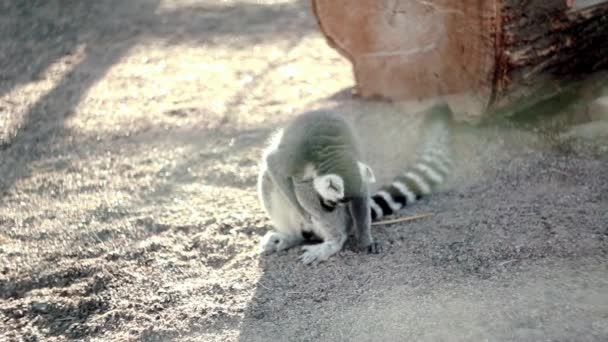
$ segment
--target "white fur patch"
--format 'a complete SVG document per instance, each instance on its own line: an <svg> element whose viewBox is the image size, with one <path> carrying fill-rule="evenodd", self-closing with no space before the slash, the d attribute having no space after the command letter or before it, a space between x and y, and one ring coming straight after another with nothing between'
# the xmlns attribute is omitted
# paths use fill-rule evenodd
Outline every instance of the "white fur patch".
<svg viewBox="0 0 608 342"><path fill-rule="evenodd" d="M428 155L426 155L421 158L421 161L432 165L440 172L446 175L449 173L450 169L450 164L444 160L448 158L442 158L438 156Z"/></svg>
<svg viewBox="0 0 608 342"><path fill-rule="evenodd" d="M431 149L425 152L423 157L423 161L431 162L435 164L441 165L441 168L444 168L446 175L451 167L451 158L444 149L434 148L436 149Z"/></svg>
<svg viewBox="0 0 608 342"><path fill-rule="evenodd" d="M401 210L401 205L393 200L393 199L389 193L381 190L377 192L377 195L381 196L385 201L391 209L394 212L399 210L400 208Z"/></svg>
<svg viewBox="0 0 608 342"><path fill-rule="evenodd" d="M425 164L421 163L418 163L414 168L423 173L430 179L436 183L442 183L444 179L439 173L429 166Z"/></svg>
<svg viewBox="0 0 608 342"><path fill-rule="evenodd" d="M430 186L423 179L423 178L416 174L412 172L407 172L404 176L417 184L421 191L424 195L430 194L431 190Z"/></svg>
<svg viewBox="0 0 608 342"><path fill-rule="evenodd" d="M407 198L407 204L411 204L415 202L416 201L416 197L412 191L404 184L398 181L395 181L391 184Z"/></svg>
<svg viewBox="0 0 608 342"><path fill-rule="evenodd" d="M335 174L326 174L328 175L319 176L313 179L313 184L314 188L323 199L336 202L340 200L344 197L344 184L343 179L339 176Z"/></svg>
<svg viewBox="0 0 608 342"><path fill-rule="evenodd" d="M358 162L359 169L362 177L363 181L367 183L375 183L376 181L375 176L372 169L367 164L360 162Z"/></svg>
<svg viewBox="0 0 608 342"><path fill-rule="evenodd" d="M384 214L382 209L372 198L370 201L370 205L371 209L375 212L377 218L384 216Z"/></svg>
<svg viewBox="0 0 608 342"><path fill-rule="evenodd" d="M275 227L278 232L288 234L299 234L301 225L300 224L302 219L297 210L294 209L290 202L286 201L284 195L278 191L278 188L273 188L268 200L269 214L274 227Z"/></svg>

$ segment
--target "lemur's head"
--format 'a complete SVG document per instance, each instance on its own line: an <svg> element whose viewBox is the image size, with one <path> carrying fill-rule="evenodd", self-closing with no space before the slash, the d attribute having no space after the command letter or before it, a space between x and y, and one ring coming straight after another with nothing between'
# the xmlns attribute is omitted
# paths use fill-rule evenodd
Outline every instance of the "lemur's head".
<svg viewBox="0 0 608 342"><path fill-rule="evenodd" d="M313 180L313 186L315 190L320 196L323 207L327 209L335 208L338 203L346 203L354 198L362 196L366 191L368 184L375 182L375 177L371 168L367 165L357 160L355 165L339 170L334 173L329 173L316 176Z"/></svg>

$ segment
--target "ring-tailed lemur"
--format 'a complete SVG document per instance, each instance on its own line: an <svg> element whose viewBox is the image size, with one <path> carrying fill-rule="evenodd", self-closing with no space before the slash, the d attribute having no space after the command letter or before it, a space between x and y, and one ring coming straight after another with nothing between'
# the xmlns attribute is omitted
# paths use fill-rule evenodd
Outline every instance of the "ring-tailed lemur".
<svg viewBox="0 0 608 342"><path fill-rule="evenodd" d="M433 137L424 147L416 164L412 169L395 178L391 184L382 188L370 198L368 187L375 179L371 168L361 161L358 138L353 129L341 115L326 111L315 111L300 115L285 128L274 136L263 155L258 181L258 190L261 203L271 219L276 230L268 232L260 242L261 252L268 253L287 249L302 243L305 236L311 233L321 239L323 243L302 247L305 251L300 258L305 264L322 262L341 249L350 231L354 232L359 248L374 253L379 253L381 248L371 237L371 221L390 214L432 192L434 188L446 178L450 167L449 150L449 122L450 112L446 105L433 108L426 124L426 132Z"/></svg>
<svg viewBox="0 0 608 342"><path fill-rule="evenodd" d="M302 259L306 264L325 260L340 250L346 239L348 229L353 228L360 248L377 254L379 247L371 236L371 214L368 185L375 180L372 170L361 161L360 151L356 134L344 118L336 113L325 111L314 111L299 116L274 136L270 145L264 152L258 182L258 189L262 205L271 218L276 231L270 232L262 239L261 246L263 253L286 249L299 244L303 241L303 233L313 233L324 241L319 245L306 247Z"/></svg>

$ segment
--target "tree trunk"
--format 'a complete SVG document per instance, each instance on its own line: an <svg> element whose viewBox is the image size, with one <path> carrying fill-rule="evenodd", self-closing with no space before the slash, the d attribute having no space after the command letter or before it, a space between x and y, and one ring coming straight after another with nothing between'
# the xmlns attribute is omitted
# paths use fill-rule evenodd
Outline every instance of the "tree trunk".
<svg viewBox="0 0 608 342"><path fill-rule="evenodd" d="M608 68L608 1L593 0L359 0L312 0L312 8L327 42L352 62L357 92L364 97L380 97L398 101L442 96L462 113L477 117L486 112L519 110L540 100L559 94L561 90L597 71Z"/></svg>

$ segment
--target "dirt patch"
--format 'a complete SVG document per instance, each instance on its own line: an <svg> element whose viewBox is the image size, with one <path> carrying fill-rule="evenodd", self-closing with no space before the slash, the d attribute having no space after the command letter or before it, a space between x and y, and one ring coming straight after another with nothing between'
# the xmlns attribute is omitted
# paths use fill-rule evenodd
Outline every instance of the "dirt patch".
<svg viewBox="0 0 608 342"><path fill-rule="evenodd" d="M433 212L433 217L407 224L379 227L374 234L387 245L383 254L374 257L345 250L319 267L306 267L297 262L298 249L261 259L256 252L257 243L270 226L258 203L255 187L259 154L265 140L275 128L304 109L331 105L347 115L362 132L368 160L381 180L386 180L410 161L420 118L410 106L358 101L351 96L352 79L349 66L322 40L306 1L99 1L92 3L32 0L0 3L0 271L0 335L3 340L143 340L147 341L396 340L409 335L411 340L606 340L608 309L606 274L608 243L608 162L603 141L572 148L513 122L488 124L482 127L458 127L455 146L459 160L454 177L442 192L410 209L405 213Z"/></svg>

